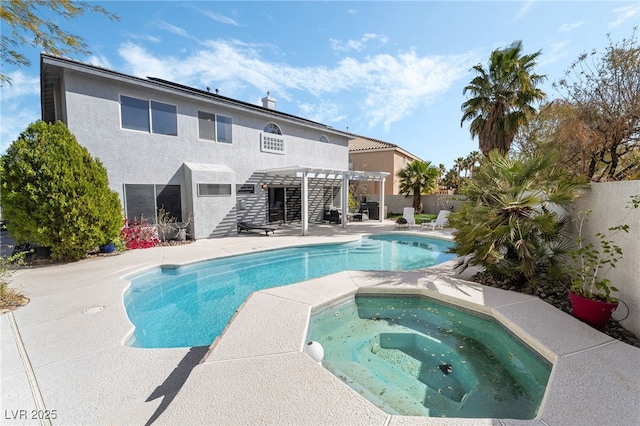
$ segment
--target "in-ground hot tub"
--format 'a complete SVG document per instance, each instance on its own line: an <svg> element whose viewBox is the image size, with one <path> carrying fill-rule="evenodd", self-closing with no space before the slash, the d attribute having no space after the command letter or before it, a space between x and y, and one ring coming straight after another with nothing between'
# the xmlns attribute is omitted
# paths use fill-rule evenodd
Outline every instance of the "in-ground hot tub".
<svg viewBox="0 0 640 426"><path fill-rule="evenodd" d="M320 342L324 349L323 365L352 388L377 406L390 414L443 417L534 419L544 394L551 370L551 365L492 318L422 296L357 295L343 303L320 309L312 314L308 336L309 340Z"/></svg>

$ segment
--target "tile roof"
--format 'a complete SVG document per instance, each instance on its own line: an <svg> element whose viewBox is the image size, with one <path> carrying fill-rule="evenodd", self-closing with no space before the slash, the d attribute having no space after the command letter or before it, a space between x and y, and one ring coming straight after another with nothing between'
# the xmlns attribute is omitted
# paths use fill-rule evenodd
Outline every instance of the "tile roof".
<svg viewBox="0 0 640 426"><path fill-rule="evenodd" d="M349 152L353 153L371 151L385 151L394 150L399 152L406 156L411 158L414 160L420 160L420 158L414 155L397 145L379 140L357 135L352 135L356 138L349 140Z"/></svg>
<svg viewBox="0 0 640 426"><path fill-rule="evenodd" d="M356 139L350 140L349 145L349 151L377 150L378 149L391 149L398 148L397 145L382 141L358 136Z"/></svg>

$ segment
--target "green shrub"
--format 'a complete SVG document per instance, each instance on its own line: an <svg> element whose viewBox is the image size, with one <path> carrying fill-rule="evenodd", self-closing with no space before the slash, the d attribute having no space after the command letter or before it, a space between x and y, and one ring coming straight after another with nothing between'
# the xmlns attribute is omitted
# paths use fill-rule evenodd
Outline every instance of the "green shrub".
<svg viewBox="0 0 640 426"><path fill-rule="evenodd" d="M52 258L60 260L76 260L82 258L93 247L117 239L124 220L118 194L108 188L107 172L98 159L94 159L86 148L82 147L63 123L49 124L39 121L30 125L9 148L0 159L0 172L3 176L0 191L3 215L8 221L8 229L18 243L28 242L50 247Z"/></svg>
<svg viewBox="0 0 640 426"><path fill-rule="evenodd" d="M455 247L451 250L460 257L459 265L464 269L469 266L480 266L496 279L501 280L506 279L515 285L528 286L542 270L559 274L558 264L561 260L563 251L565 216L558 214L559 207L568 206L580 193L583 185L569 177L564 170L555 166L555 158L552 153L521 161L504 157L494 151L483 162L463 191L468 200L455 212L449 215L449 224L457 230L454 239Z"/></svg>

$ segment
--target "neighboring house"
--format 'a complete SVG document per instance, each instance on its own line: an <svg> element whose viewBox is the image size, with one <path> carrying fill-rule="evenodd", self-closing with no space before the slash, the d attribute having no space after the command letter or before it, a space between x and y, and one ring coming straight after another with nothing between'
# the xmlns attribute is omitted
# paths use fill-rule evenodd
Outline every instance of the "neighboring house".
<svg viewBox="0 0 640 426"><path fill-rule="evenodd" d="M386 179L384 191L385 195L398 195L400 187L400 179L397 174L401 170L409 163L421 159L417 157L394 144L361 136L357 136L349 142L349 167L354 170L373 171L380 171L389 173ZM379 182L370 182L366 183L366 194L376 194L380 193Z"/></svg>
<svg viewBox="0 0 640 426"><path fill-rule="evenodd" d="M301 221L304 235L311 220L322 219L325 208L345 206L348 180L383 180L386 173L354 172L348 170L348 141L354 136L322 124L275 110L275 100L267 93L262 106L239 101L210 92L151 77L139 78L69 59L41 54L41 89L42 119L48 122L63 121L81 144L103 163L108 173L110 187L120 195L126 217L130 219L145 217L154 223L159 208L163 208L180 221L191 219L189 234L196 238L223 236L237 233L237 221L260 223Z"/></svg>

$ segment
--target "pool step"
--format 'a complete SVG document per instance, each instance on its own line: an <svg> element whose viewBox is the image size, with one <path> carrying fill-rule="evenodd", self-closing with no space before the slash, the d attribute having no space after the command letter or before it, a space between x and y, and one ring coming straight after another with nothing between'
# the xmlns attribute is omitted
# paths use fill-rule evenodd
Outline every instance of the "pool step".
<svg viewBox="0 0 640 426"><path fill-rule="evenodd" d="M477 385L477 380L471 371L455 350L438 340L416 332L395 332L391 333L379 333L372 342L372 346L379 344L381 350L379 352L380 356L386 355L391 357L391 362L398 360L400 368L410 364L420 365L420 370L412 372L429 388L436 390L456 402L461 402L467 393Z"/></svg>
<svg viewBox="0 0 640 426"><path fill-rule="evenodd" d="M382 248L380 243L375 241L362 240L361 244L353 250L356 252L377 252L381 251Z"/></svg>
<svg viewBox="0 0 640 426"><path fill-rule="evenodd" d="M391 414L396 414L418 416L429 416L429 409L422 404L418 396L422 384L407 375L395 378L391 375L381 376L371 371L371 366L356 361L338 361L323 365L355 391L381 409Z"/></svg>

